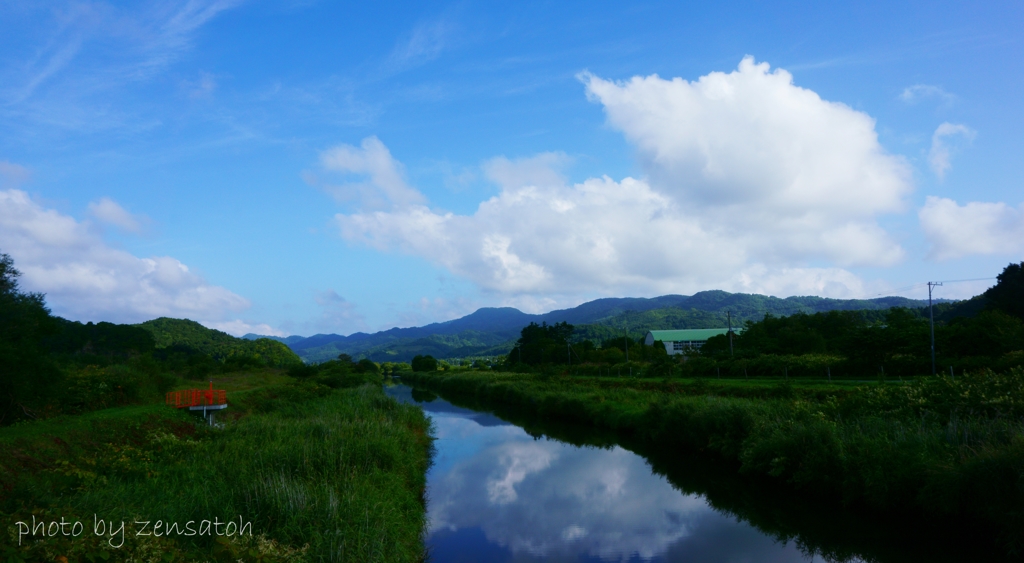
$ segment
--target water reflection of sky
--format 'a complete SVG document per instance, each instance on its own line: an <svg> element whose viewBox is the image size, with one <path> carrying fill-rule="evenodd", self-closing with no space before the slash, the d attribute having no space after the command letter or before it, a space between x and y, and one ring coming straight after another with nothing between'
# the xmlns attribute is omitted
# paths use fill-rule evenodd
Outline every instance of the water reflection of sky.
<svg viewBox="0 0 1024 563"><path fill-rule="evenodd" d="M522 429L491 416L455 407L440 399L427 403L414 403L407 387L394 387L388 392L403 401L419 404L433 419L437 439L435 463L428 477L429 546L432 561L439 563L470 561L620 561L783 562L809 561L793 544L778 544L752 527L712 510L701 497L679 493L661 476L654 475L641 457L617 447L611 449L581 448L550 439L534 439Z"/></svg>

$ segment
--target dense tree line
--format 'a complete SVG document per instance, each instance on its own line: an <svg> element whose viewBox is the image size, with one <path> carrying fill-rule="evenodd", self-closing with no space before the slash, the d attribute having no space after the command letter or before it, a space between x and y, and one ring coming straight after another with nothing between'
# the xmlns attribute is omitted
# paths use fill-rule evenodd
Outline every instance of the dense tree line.
<svg viewBox="0 0 1024 563"><path fill-rule="evenodd" d="M355 361L349 354L340 354L337 359L313 364L297 364L290 367L288 373L293 377L304 379L309 379L323 385L333 388L340 388L357 387L365 383L380 383L382 374L381 366L365 358Z"/></svg>
<svg viewBox="0 0 1024 563"><path fill-rule="evenodd" d="M581 339L574 326L563 322L551 325L531 323L522 329L521 334L514 347L505 358L505 367L512 369L530 368L542 366L581 365L613 365L628 362L638 362L651 363L657 366L665 365L671 361L664 346L644 346L642 337L635 339L628 336L608 334L606 338L597 343L589 339Z"/></svg>

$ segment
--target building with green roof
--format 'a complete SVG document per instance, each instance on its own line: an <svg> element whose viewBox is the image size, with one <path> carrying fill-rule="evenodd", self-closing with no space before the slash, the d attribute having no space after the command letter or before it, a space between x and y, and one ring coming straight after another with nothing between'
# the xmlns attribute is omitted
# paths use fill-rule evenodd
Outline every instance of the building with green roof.
<svg viewBox="0 0 1024 563"><path fill-rule="evenodd" d="M658 330L648 331L644 341L646 345L652 346L657 341L661 341L664 345L668 354L673 355L683 354L689 349L695 350L701 348L708 339L714 336L723 335L729 332L729 328L715 328L711 329ZM733 329L733 334L739 334L742 329Z"/></svg>

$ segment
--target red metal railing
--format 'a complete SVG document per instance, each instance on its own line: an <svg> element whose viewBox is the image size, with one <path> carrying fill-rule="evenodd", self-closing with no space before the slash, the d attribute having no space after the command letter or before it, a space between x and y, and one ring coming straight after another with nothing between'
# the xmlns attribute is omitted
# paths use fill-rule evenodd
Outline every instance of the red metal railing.
<svg viewBox="0 0 1024 563"><path fill-rule="evenodd" d="M165 403L176 408L181 408L198 406L221 405L226 403L226 390L214 390L211 381L209 390L193 389L166 392Z"/></svg>

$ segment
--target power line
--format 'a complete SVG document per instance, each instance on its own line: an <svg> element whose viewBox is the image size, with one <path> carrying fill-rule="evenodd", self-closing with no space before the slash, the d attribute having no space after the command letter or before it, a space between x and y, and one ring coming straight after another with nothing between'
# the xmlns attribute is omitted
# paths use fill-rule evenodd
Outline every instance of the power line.
<svg viewBox="0 0 1024 563"><path fill-rule="evenodd" d="M943 280L937 283L958 283L962 282L981 281L994 280L999 278L996 277L990 277L986 278L963 279L959 280Z"/></svg>
<svg viewBox="0 0 1024 563"><path fill-rule="evenodd" d="M869 296L858 298L859 299L870 299L883 296L890 295L909 290L918 288L922 288L926 286L930 283L941 283L939 284L955 283L996 280L996 277L989 277L985 278L977 278L953 280L942 280L935 282L923 282L912 285L890 290L887 292L880 293Z"/></svg>
<svg viewBox="0 0 1024 563"><path fill-rule="evenodd" d="M854 299L861 300L866 300L888 295L890 296L896 293L925 286L926 284L924 282L891 290L887 292L880 293Z"/></svg>

